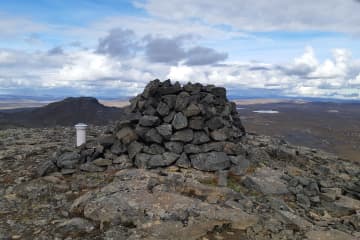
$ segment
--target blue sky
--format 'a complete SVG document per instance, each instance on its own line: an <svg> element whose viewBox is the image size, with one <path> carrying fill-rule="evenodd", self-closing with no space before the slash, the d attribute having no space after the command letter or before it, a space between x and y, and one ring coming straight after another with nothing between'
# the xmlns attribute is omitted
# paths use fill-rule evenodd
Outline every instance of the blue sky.
<svg viewBox="0 0 360 240"><path fill-rule="evenodd" d="M182 82L190 81L215 84L227 87L233 96L250 95L257 97L280 96L360 99L360 15L360 2L355 0L328 0L293 2L283 0L265 1L236 0L222 1L194 0L137 0L133 1L109 0L83 0L79 1L61 0L13 0L0 2L0 95L40 95L64 96L90 95L100 97L116 97L131 96L140 92L146 83L154 78L171 79Z"/></svg>

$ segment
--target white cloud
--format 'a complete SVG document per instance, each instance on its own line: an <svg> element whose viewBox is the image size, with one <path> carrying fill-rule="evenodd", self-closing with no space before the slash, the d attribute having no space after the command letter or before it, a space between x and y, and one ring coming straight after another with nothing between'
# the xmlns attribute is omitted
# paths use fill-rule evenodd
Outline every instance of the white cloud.
<svg viewBox="0 0 360 240"><path fill-rule="evenodd" d="M117 93L123 95L132 95L141 91L146 83L155 78L164 79L168 78L185 83L189 81L224 86L234 95L240 96L253 88L263 92L269 92L284 96L355 98L360 99L359 91L360 81L360 67L358 59L353 59L349 51L342 49L334 49L332 58L319 61L316 57L315 52L311 47L307 47L302 55L296 58L289 64L278 65L266 63L246 62L230 62L215 65L189 66L181 64L175 65L169 65L165 63L159 63L149 62L145 56L139 56L129 59L121 59L107 55L103 55L89 50L79 50L67 51L63 54L55 55L49 55L47 51L31 53L5 50L0 51L0 79L0 90L4 93L7 89L26 88L39 92L46 89L48 94L51 89L66 88L83 95L90 94L100 94L104 95Z"/></svg>

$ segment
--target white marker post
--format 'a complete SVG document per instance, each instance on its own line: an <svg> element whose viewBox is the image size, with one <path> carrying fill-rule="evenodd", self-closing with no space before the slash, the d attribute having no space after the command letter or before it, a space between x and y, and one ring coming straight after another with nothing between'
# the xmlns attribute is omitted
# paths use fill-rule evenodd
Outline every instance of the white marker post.
<svg viewBox="0 0 360 240"><path fill-rule="evenodd" d="M84 143L86 142L86 129L88 125L87 125L83 123L79 123L75 125L76 133L76 146L78 147Z"/></svg>

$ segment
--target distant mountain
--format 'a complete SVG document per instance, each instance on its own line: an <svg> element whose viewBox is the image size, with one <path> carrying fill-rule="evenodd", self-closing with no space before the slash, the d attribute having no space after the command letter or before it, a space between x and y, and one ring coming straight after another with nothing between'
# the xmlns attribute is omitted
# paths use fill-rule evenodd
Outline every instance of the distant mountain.
<svg viewBox="0 0 360 240"><path fill-rule="evenodd" d="M103 125L113 121L121 119L125 115L124 109L113 107L107 107L101 104L96 98L86 97L73 98L71 97L58 102L54 102L42 107L27 109L21 109L17 111L6 111L0 112L0 128L12 126L35 127L46 127L58 125L67 126L82 122L89 124Z"/></svg>

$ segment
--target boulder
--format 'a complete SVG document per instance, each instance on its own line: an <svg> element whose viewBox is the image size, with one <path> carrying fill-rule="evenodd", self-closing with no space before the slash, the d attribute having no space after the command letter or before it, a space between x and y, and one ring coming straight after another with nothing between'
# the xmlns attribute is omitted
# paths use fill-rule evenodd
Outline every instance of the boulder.
<svg viewBox="0 0 360 240"><path fill-rule="evenodd" d="M170 124L161 124L163 125L159 125L156 129L160 135L167 139L171 139L170 138L172 134L172 125Z"/></svg>
<svg viewBox="0 0 360 240"><path fill-rule="evenodd" d="M178 154L182 153L183 149L183 145L185 145L181 142L165 142L165 147L168 151L173 152Z"/></svg>
<svg viewBox="0 0 360 240"><path fill-rule="evenodd" d="M172 141L189 142L191 142L193 139L193 135L194 135L192 130L190 129L183 129L185 130L181 130L174 133L170 139Z"/></svg>
<svg viewBox="0 0 360 240"><path fill-rule="evenodd" d="M127 144L128 144L133 141L137 140L138 136L134 130L132 128L128 127L124 127L117 132L116 136L122 143Z"/></svg>
<svg viewBox="0 0 360 240"><path fill-rule="evenodd" d="M141 126L146 127L152 127L158 125L160 123L160 119L156 116L144 115L146 116L141 117L139 123Z"/></svg>
<svg viewBox="0 0 360 240"><path fill-rule="evenodd" d="M223 152L211 152L207 153L203 153L195 154L190 155L191 163L194 168L204 171L214 171L221 170L229 168L231 164L230 161L229 157Z"/></svg>
<svg viewBox="0 0 360 240"><path fill-rule="evenodd" d="M285 181L281 178L283 174L281 171L270 169L272 168L265 167L261 167L263 168L256 169L256 171L252 174L246 177L243 183L248 189L255 190L262 193L266 195L277 194L287 194L288 192L287 185Z"/></svg>
<svg viewBox="0 0 360 240"><path fill-rule="evenodd" d="M188 121L186 117L182 112L179 112L175 114L173 119L172 122L172 126L175 128L173 129L179 130L187 127L188 125Z"/></svg>

